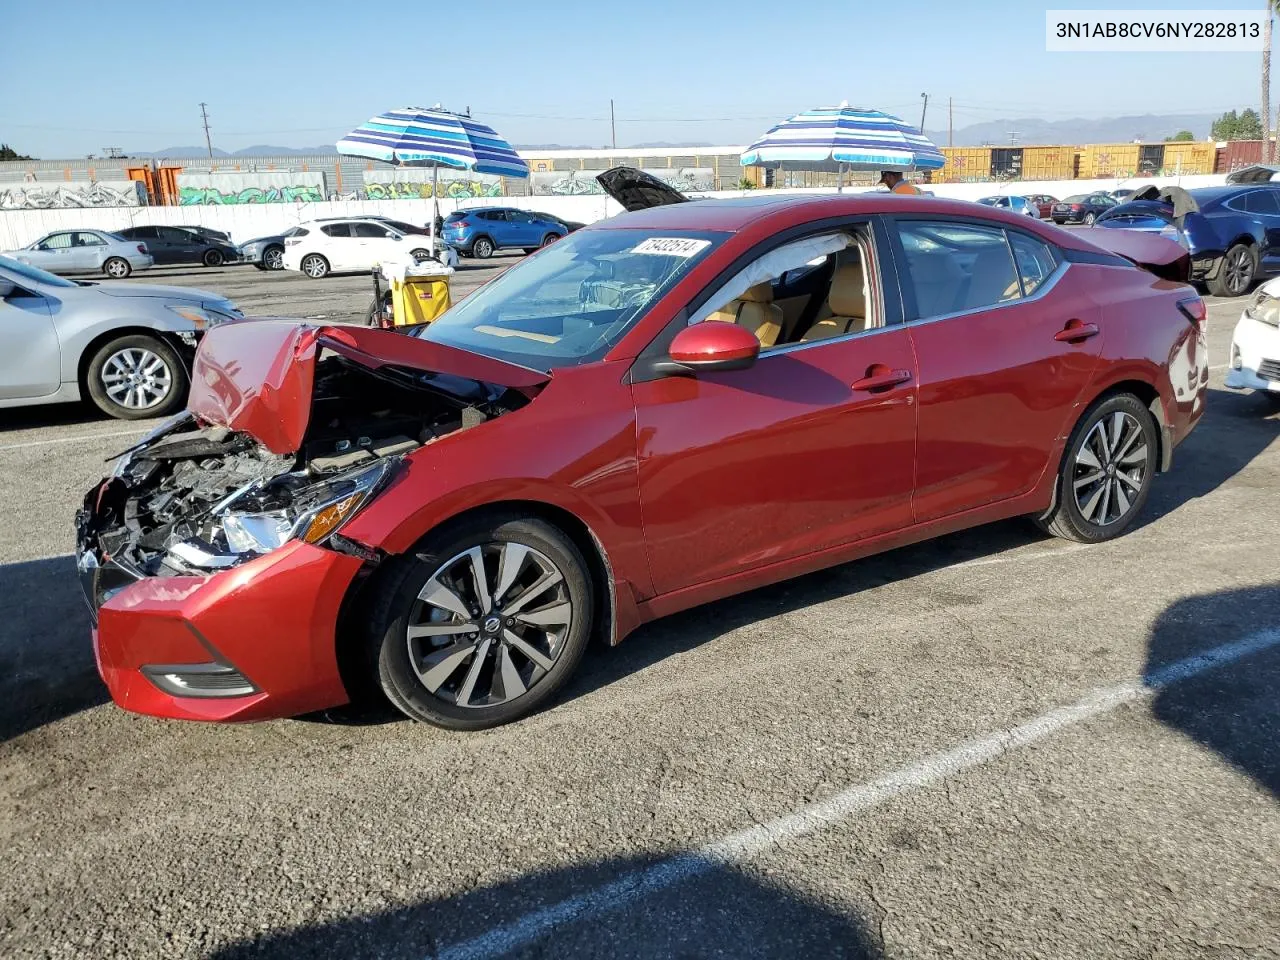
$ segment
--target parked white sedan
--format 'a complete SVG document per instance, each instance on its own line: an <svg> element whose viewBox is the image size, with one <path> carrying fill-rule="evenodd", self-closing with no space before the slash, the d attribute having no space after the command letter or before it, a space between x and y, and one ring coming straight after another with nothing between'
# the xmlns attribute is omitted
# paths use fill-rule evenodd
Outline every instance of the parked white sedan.
<svg viewBox="0 0 1280 960"><path fill-rule="evenodd" d="M301 224L285 237L284 266L286 270L299 271L314 279L320 279L331 273L367 271L383 261L400 260L410 257L416 260L432 259L429 237L407 234L376 220L353 219L307 221ZM457 266L457 253L436 238L437 259L448 266Z"/></svg>
<svg viewBox="0 0 1280 960"><path fill-rule="evenodd" d="M1256 292L1240 318L1233 333L1229 368L1225 380L1226 386L1237 389L1250 389L1280 393L1280 277L1262 285Z"/></svg>
<svg viewBox="0 0 1280 960"><path fill-rule="evenodd" d="M46 235L26 247L3 254L19 262L36 267L57 275L101 273L113 279L122 279L129 276L133 271L150 268L154 261L145 244L102 230L79 229L56 231Z"/></svg>

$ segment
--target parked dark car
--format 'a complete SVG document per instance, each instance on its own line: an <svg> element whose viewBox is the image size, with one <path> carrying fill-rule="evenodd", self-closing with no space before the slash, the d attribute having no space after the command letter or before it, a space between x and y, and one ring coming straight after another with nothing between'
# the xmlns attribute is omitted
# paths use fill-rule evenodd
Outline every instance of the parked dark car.
<svg viewBox="0 0 1280 960"><path fill-rule="evenodd" d="M1133 188L1122 188L1110 191L1110 196L1119 202L1122 203L1130 199L1138 191Z"/></svg>
<svg viewBox="0 0 1280 960"><path fill-rule="evenodd" d="M571 233L585 226L585 223L568 220L562 217L537 211L528 211L530 215L538 219L554 222L558 222L566 228L567 232Z"/></svg>
<svg viewBox="0 0 1280 960"><path fill-rule="evenodd" d="M1192 282L1203 282L1214 295L1232 297L1244 295L1258 277L1280 274L1280 185L1262 182L1183 190L1176 187L1149 187L1135 194L1136 199L1109 210L1097 219L1097 227L1143 231L1179 241L1192 255Z"/></svg>
<svg viewBox="0 0 1280 960"><path fill-rule="evenodd" d="M562 238L570 232L565 224L558 220L515 208L491 207L457 211L444 218L443 235L444 241L461 255L485 259L499 248L519 248L528 253Z"/></svg>
<svg viewBox="0 0 1280 960"><path fill-rule="evenodd" d="M1099 192L1091 194L1071 196L1053 205L1050 214L1054 223L1060 225L1067 223L1083 223L1091 226L1098 216L1117 205L1117 201L1107 193Z"/></svg>
<svg viewBox="0 0 1280 960"><path fill-rule="evenodd" d="M197 233L185 228L166 226L136 226L117 231L118 235L130 240L145 243L156 264L172 264L199 263L212 267L239 260L240 254L236 247L228 241L216 239Z"/></svg>

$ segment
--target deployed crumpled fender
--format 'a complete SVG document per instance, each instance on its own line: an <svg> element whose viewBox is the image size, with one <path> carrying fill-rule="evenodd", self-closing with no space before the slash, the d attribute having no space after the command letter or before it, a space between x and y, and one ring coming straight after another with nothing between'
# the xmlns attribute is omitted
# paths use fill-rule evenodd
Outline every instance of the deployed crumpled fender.
<svg viewBox="0 0 1280 960"><path fill-rule="evenodd" d="M389 331L351 326L315 326L290 320L250 320L219 325L205 335L194 362L188 407L200 420L251 435L273 453L284 455L299 450L309 421L316 363L320 351L326 349L369 367L396 366L458 376L513 389L531 396L550 379L548 374L478 354Z"/></svg>

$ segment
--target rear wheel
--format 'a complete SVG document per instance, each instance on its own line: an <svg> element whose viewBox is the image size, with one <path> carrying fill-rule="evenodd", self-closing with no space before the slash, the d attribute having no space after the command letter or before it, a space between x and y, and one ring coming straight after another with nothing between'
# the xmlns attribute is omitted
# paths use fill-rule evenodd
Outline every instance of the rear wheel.
<svg viewBox="0 0 1280 960"><path fill-rule="evenodd" d="M330 271L330 265L326 258L318 254L308 254L300 262L300 269L304 274L313 279L320 279L326 276Z"/></svg>
<svg viewBox="0 0 1280 960"><path fill-rule="evenodd" d="M1093 212L1088 212L1083 219L1084 225L1088 226L1092 226L1095 222L1097 218Z"/></svg>
<svg viewBox="0 0 1280 960"><path fill-rule="evenodd" d="M555 694L579 663L590 634L593 604L585 562L577 548L559 529L537 518L508 514L474 518L444 527L386 570L373 596L369 649L378 681L391 702L408 716L452 730L476 730L503 724L527 715Z"/></svg>
<svg viewBox="0 0 1280 960"><path fill-rule="evenodd" d="M106 260L103 265L103 270L104 274L113 279L123 279L128 277L132 273L132 268L130 264L126 259L119 257L111 257Z"/></svg>
<svg viewBox="0 0 1280 960"><path fill-rule="evenodd" d="M473 242L472 249L472 255L478 259L486 259L490 257L494 251L494 244L488 237L479 237Z"/></svg>
<svg viewBox="0 0 1280 960"><path fill-rule="evenodd" d="M1079 542L1094 543L1113 539L1127 530L1137 518L1149 494L1157 465L1158 433L1150 410L1132 394L1116 394L1094 403L1076 425L1067 445L1059 472L1056 507L1051 515L1041 521L1041 526L1055 536Z"/></svg>
<svg viewBox="0 0 1280 960"><path fill-rule="evenodd" d="M94 403L104 412L113 417L128 420L165 416L176 412L185 403L188 381L187 373L174 349L160 338L144 335L129 335L112 340L99 349L90 360L86 373L86 387Z"/></svg>
<svg viewBox="0 0 1280 960"><path fill-rule="evenodd" d="M203 254L202 261L206 267L217 267L222 265L225 259L221 251L214 249L209 249Z"/></svg>
<svg viewBox="0 0 1280 960"><path fill-rule="evenodd" d="M431 259L431 254L426 248L416 248L410 252L410 256L416 261Z"/></svg>
<svg viewBox="0 0 1280 960"><path fill-rule="evenodd" d="M1214 278L1207 281L1209 292L1217 296L1236 297L1245 294L1253 281L1257 266L1256 256L1252 247L1242 244L1236 244L1228 249Z"/></svg>

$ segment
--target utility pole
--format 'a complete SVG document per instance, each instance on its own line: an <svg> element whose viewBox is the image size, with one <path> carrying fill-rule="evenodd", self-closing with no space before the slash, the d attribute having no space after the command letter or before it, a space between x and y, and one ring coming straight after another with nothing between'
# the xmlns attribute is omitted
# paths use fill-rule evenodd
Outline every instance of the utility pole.
<svg viewBox="0 0 1280 960"><path fill-rule="evenodd" d="M612 148L616 150L617 146L616 139L616 127L614 109L614 102L611 97L610 102L611 141L612 143Z"/></svg>
<svg viewBox="0 0 1280 960"><path fill-rule="evenodd" d="M948 147L953 147L954 122L953 113L953 100L950 96L948 99Z"/></svg>
<svg viewBox="0 0 1280 960"><path fill-rule="evenodd" d="M920 128L920 132L923 136L924 130L925 118L927 109L928 99L928 93L921 93L922 103L922 108Z"/></svg>
<svg viewBox="0 0 1280 960"><path fill-rule="evenodd" d="M199 104L201 109L207 149L210 163L211 171L213 166L213 156L209 126L209 121L206 109L207 105L204 101Z"/></svg>

